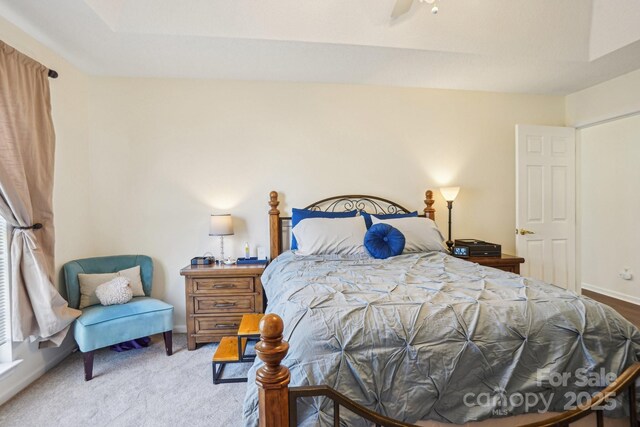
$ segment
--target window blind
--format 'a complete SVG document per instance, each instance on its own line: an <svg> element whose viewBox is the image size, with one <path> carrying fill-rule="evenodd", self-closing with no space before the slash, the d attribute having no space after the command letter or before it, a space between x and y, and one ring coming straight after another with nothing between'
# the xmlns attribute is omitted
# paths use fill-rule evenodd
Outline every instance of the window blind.
<svg viewBox="0 0 640 427"><path fill-rule="evenodd" d="M0 348L9 341L9 327L8 286L8 252L7 225L4 219L0 215Z"/></svg>

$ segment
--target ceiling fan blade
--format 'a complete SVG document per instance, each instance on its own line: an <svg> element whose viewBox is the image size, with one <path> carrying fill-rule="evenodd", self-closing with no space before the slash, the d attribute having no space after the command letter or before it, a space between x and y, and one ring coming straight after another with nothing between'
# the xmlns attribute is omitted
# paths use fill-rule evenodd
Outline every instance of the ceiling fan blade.
<svg viewBox="0 0 640 427"><path fill-rule="evenodd" d="M395 19L407 13L411 8L413 1L414 0L397 0L391 14L391 19Z"/></svg>

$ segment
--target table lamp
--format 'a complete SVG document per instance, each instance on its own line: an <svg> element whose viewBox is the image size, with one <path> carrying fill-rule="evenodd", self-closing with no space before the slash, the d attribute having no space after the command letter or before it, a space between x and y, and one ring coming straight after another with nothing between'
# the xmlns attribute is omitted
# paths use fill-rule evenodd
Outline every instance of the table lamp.
<svg viewBox="0 0 640 427"><path fill-rule="evenodd" d="M228 236L234 234L232 218L230 214L220 214L218 215L212 214L210 218L210 227L209 236L220 236L220 261L224 261L224 236Z"/></svg>
<svg viewBox="0 0 640 427"><path fill-rule="evenodd" d="M449 210L448 225L448 240L446 241L446 245L451 253L453 245L452 236L452 205L460 190L460 187L446 187L442 188L439 188L444 198L447 202L448 212Z"/></svg>

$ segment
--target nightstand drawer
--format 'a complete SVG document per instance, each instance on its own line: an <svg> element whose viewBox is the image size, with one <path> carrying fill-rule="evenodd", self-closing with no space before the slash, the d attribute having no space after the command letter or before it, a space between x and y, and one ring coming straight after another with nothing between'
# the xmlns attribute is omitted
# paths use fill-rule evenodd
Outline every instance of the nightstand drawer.
<svg viewBox="0 0 640 427"><path fill-rule="evenodd" d="M195 333L198 334L235 334L237 331L243 315L229 315L227 316L195 317Z"/></svg>
<svg viewBox="0 0 640 427"><path fill-rule="evenodd" d="M253 277L233 277L227 278L222 277L218 278L211 278L193 279L193 294L228 293L254 293L254 281Z"/></svg>
<svg viewBox="0 0 640 427"><path fill-rule="evenodd" d="M223 313L227 312L250 313L255 312L255 299L253 295L239 295L227 296L222 295L218 296L194 296L194 311L196 314L209 313Z"/></svg>

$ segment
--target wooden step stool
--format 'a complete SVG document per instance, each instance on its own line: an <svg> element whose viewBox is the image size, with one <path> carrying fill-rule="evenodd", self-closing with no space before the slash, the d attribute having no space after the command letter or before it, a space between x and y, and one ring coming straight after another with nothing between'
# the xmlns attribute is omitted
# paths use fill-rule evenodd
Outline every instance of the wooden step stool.
<svg viewBox="0 0 640 427"><path fill-rule="evenodd" d="M223 337L218 346L213 356L212 361L213 383L216 384L223 383L246 382L247 377L231 378L225 379L221 377L225 366L229 363L237 363L254 362L256 354L244 354L249 340L257 341L260 337L259 326L259 322L265 314L244 314L243 316L236 336L231 336Z"/></svg>

